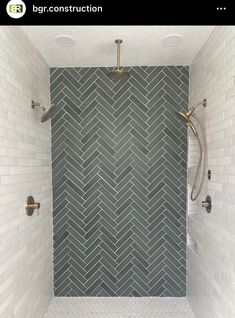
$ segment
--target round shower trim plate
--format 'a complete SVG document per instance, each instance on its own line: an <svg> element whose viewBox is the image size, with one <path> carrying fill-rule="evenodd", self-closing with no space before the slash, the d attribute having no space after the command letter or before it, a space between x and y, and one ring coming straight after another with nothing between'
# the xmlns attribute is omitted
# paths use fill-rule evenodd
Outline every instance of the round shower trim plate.
<svg viewBox="0 0 235 318"><path fill-rule="evenodd" d="M182 36L179 34L169 34L164 37L162 41L162 45L168 47L174 47L180 45L182 41Z"/></svg>
<svg viewBox="0 0 235 318"><path fill-rule="evenodd" d="M57 36L56 36L54 40L57 45L63 47L72 47L76 45L76 41L75 40L72 36L64 35L59 35Z"/></svg>

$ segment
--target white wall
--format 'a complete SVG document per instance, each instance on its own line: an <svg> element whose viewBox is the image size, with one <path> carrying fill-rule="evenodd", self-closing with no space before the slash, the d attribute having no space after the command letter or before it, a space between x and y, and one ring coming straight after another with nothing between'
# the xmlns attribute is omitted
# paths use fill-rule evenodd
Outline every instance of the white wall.
<svg viewBox="0 0 235 318"><path fill-rule="evenodd" d="M212 177L211 181L206 180L203 192L195 204L189 201L188 210L188 230L191 240L196 243L196 246L192 244L192 248L187 247L187 293L192 307L198 318L235 318L235 312L235 27L218 27L201 50L190 67L190 100L192 105L206 97L208 101L208 107L197 112L203 120L206 127L206 132L208 148L208 166L212 171ZM191 135L189 143L189 166L195 164L197 151L195 140ZM201 203L207 194L211 195L213 206L211 214L207 214ZM193 170L189 169L189 181Z"/></svg>
<svg viewBox="0 0 235 318"><path fill-rule="evenodd" d="M40 111L31 109L30 104L32 98L43 103L47 104L49 100L49 68L21 30L15 27L0 27L0 34L0 318L37 318L42 317L52 296L52 217L51 194L51 169L50 146L50 122L40 123ZM33 195L41 204L39 215L35 213L32 217L26 216L24 208L25 200L28 195Z"/></svg>

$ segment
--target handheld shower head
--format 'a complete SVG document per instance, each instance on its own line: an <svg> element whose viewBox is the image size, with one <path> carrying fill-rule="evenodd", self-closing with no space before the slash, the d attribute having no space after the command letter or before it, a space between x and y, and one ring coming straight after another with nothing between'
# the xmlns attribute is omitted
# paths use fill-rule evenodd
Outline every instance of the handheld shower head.
<svg viewBox="0 0 235 318"><path fill-rule="evenodd" d="M192 201L196 200L200 193L203 186L204 178L205 177L206 161L207 160L206 155L207 151L206 144L205 132L203 126L200 121L194 113L194 111L199 105L203 105L205 107L207 104L207 100L205 99L194 106L193 106L186 111L185 112L181 111L176 111L177 116L181 119L190 127L198 142L199 148L200 150L198 163L196 172L194 180L192 186L191 195L191 199ZM201 141L196 128L191 120L192 116L198 123L201 130L201 134L200 134L203 141L202 143ZM198 180L200 176L200 180L198 188L197 188L196 184Z"/></svg>
<svg viewBox="0 0 235 318"><path fill-rule="evenodd" d="M186 111L184 112L180 111L176 111L176 113L184 122L188 123L190 121L190 117L193 115L194 111L199 105L203 105L205 108L207 104L207 100L205 98L204 100L193 106Z"/></svg>
<svg viewBox="0 0 235 318"><path fill-rule="evenodd" d="M179 112L177 111L176 113L178 117L184 121L191 129L195 136L196 137L198 137L198 134L196 129L191 120L190 121L188 114L187 116L187 112Z"/></svg>
<svg viewBox="0 0 235 318"><path fill-rule="evenodd" d="M41 117L41 122L45 122L46 121L50 118L51 118L53 112L55 108L55 105L54 104L50 104L47 108L42 105L41 104L34 101L32 101L31 107L34 108L37 106L41 108L43 112L42 116Z"/></svg>
<svg viewBox="0 0 235 318"><path fill-rule="evenodd" d="M184 122L188 124L189 120L189 118L187 112L176 111L177 116L184 121Z"/></svg>

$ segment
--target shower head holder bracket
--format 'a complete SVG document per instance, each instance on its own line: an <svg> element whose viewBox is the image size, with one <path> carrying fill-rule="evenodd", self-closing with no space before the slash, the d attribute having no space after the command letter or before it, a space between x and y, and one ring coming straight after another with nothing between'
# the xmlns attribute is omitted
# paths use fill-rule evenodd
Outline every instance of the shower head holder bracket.
<svg viewBox="0 0 235 318"><path fill-rule="evenodd" d="M206 98L202 101L202 104L205 108L207 105L207 99Z"/></svg>

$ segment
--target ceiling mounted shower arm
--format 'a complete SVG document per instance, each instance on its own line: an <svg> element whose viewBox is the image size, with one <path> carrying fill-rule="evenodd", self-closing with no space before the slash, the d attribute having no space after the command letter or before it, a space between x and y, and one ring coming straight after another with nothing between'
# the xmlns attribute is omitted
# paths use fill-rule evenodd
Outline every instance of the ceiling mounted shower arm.
<svg viewBox="0 0 235 318"><path fill-rule="evenodd" d="M117 68L119 71L120 67L120 45L122 42L122 40L120 39L116 40L115 39L115 43L117 44Z"/></svg>
<svg viewBox="0 0 235 318"><path fill-rule="evenodd" d="M120 64L121 43L123 43L124 42L120 39L116 39L115 42L117 46L117 55L116 60L117 58L117 63L116 67L114 67L112 71L107 74L109 78L113 80L116 79L123 79L127 80L128 79L130 75L129 72L125 71L124 67L121 67Z"/></svg>

